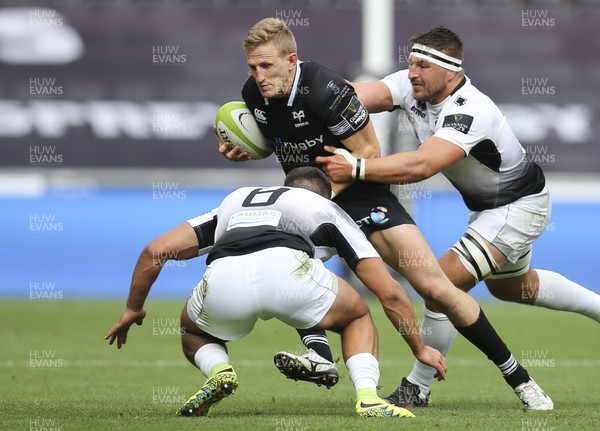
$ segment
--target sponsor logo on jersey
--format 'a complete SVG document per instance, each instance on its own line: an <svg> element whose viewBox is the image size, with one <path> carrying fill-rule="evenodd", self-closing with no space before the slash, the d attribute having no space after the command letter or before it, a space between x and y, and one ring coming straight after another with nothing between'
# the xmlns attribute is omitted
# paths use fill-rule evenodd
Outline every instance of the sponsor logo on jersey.
<svg viewBox="0 0 600 431"><path fill-rule="evenodd" d="M467 99L461 96L459 96L455 99L454 103L459 106L463 106L466 103Z"/></svg>
<svg viewBox="0 0 600 431"><path fill-rule="evenodd" d="M339 94L340 90L339 86L338 86L331 80L330 80L327 85L326 88L332 91L332 93L336 95Z"/></svg>
<svg viewBox="0 0 600 431"><path fill-rule="evenodd" d="M269 225L272 226L277 226L282 215L281 211L275 210L266 210L259 209L255 210L245 210L236 212L230 216L226 229L228 231L237 228L243 228L248 227Z"/></svg>
<svg viewBox="0 0 600 431"><path fill-rule="evenodd" d="M254 116L257 121L266 124L267 122L267 120L265 111L255 108L254 111Z"/></svg>
<svg viewBox="0 0 600 431"><path fill-rule="evenodd" d="M349 124L352 129L356 130L362 125L368 117L368 112L364 106L357 97L358 96L353 96L345 109L341 115Z"/></svg>
<svg viewBox="0 0 600 431"><path fill-rule="evenodd" d="M307 138L302 141L298 142L283 141L281 138L275 138L274 142L276 147L276 151L279 154L296 152L300 150L307 150L313 147L318 144L324 145L324 139L322 134L317 137L311 138Z"/></svg>
<svg viewBox="0 0 600 431"><path fill-rule="evenodd" d="M294 121L295 120L299 122L301 122L303 118L304 120L305 114L303 110L298 110L300 111L293 111L292 113Z"/></svg>
<svg viewBox="0 0 600 431"><path fill-rule="evenodd" d="M347 86L342 88L339 92L340 93L334 93L336 96L334 100L328 109L331 111L335 111L343 100L346 95L350 90L350 86Z"/></svg>
<svg viewBox="0 0 600 431"><path fill-rule="evenodd" d="M378 206L374 208L371 211L370 217L373 222L377 224L383 224L390 220L387 216L387 212L388 212L387 208L386 208L382 206Z"/></svg>
<svg viewBox="0 0 600 431"><path fill-rule="evenodd" d="M389 217L386 216L388 211L386 207L381 206L377 206L371 210L370 215L361 219L356 221L359 228L366 225L377 224L384 224L389 221Z"/></svg>
<svg viewBox="0 0 600 431"><path fill-rule="evenodd" d="M424 119L425 117L426 119L426 113L424 112L416 106L411 106L410 110L415 114Z"/></svg>
<svg viewBox="0 0 600 431"><path fill-rule="evenodd" d="M442 128L452 128L466 135L469 131L473 121L473 117L469 115L463 114L455 114L451 115L448 115L444 117Z"/></svg>
<svg viewBox="0 0 600 431"><path fill-rule="evenodd" d="M295 122L295 127L301 127L306 126L310 123L307 121L301 121L305 118L305 114L303 109L298 111L293 111L292 113L293 119L298 122L296 124Z"/></svg>

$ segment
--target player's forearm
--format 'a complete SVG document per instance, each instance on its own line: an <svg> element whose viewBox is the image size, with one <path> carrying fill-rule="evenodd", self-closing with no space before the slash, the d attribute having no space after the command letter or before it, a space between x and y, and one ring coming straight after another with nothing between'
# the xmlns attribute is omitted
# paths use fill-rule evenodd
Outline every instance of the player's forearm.
<svg viewBox="0 0 600 431"><path fill-rule="evenodd" d="M368 259L361 259L357 264L355 271L358 278L362 281L364 285L376 295L380 302L386 315L393 325L400 333L415 355L422 350L425 346L420 336L418 325L410 299L399 283L392 278L380 258L370 258Z"/></svg>
<svg viewBox="0 0 600 431"><path fill-rule="evenodd" d="M408 319L408 321L402 321L403 323L397 328L401 335L404 340L410 348L414 356L416 356L425 348L425 344L423 340L420 335L420 330L418 322L413 314L412 318Z"/></svg>
<svg viewBox="0 0 600 431"><path fill-rule="evenodd" d="M127 308L137 311L141 310L153 284L160 273L165 260L147 247L142 252L135 267L132 278L129 295L127 301Z"/></svg>
<svg viewBox="0 0 600 431"><path fill-rule="evenodd" d="M169 260L187 260L198 256L200 246L193 227L189 223L185 222L163 234L154 240L143 249L137 262L133 273L129 297L127 304L128 308L135 310L141 309L153 284L159 275L164 264Z"/></svg>
<svg viewBox="0 0 600 431"><path fill-rule="evenodd" d="M428 160L418 151L399 153L384 157L372 158L357 158L347 150L326 146L326 150L337 155L333 157L317 157L316 161L327 174L332 181L347 181L351 179L365 180L390 184L399 183L412 183L424 180L438 172Z"/></svg>
<svg viewBox="0 0 600 431"><path fill-rule="evenodd" d="M349 150L354 157L359 158L371 158L380 157L381 153L381 149L375 130L371 121L369 121L365 127L348 138L340 142Z"/></svg>
<svg viewBox="0 0 600 431"><path fill-rule="evenodd" d="M393 184L401 184L418 182L429 178L432 174L429 172L426 161L415 151L410 152L399 153L384 157L375 159L369 159L364 161L365 165L365 180Z"/></svg>
<svg viewBox="0 0 600 431"><path fill-rule="evenodd" d="M366 159L377 158L381 156L381 148L376 140L366 141L363 145L358 148L356 148L351 151L352 155L358 158L364 158Z"/></svg>
<svg viewBox="0 0 600 431"><path fill-rule="evenodd" d="M419 331L419 325L414 312L414 309L407 295L402 291L404 295L400 294L392 300L383 300L381 301L385 314L400 334L404 340L411 349L412 353L416 356L425 346Z"/></svg>

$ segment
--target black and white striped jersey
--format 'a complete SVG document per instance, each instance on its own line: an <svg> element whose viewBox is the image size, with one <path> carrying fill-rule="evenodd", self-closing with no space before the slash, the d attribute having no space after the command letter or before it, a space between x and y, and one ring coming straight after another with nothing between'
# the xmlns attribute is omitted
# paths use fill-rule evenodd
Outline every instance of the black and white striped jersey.
<svg viewBox="0 0 600 431"><path fill-rule="evenodd" d="M445 100L436 105L414 99L412 87L408 75L408 70L401 70L382 79L391 92L394 106L405 111L420 143L433 136L449 141L463 149L465 156L461 161L441 171L461 194L468 208L477 211L506 205L524 196L540 192L544 188L545 180L541 168L527 158L526 152L514 134L507 122L505 117L492 100L473 86L467 77Z"/></svg>
<svg viewBox="0 0 600 431"><path fill-rule="evenodd" d="M220 257L246 254L272 247L287 247L307 252L312 257L325 260L335 254L334 249L346 262L350 268L354 270L359 259L379 256L355 222L336 204L310 191L298 188L277 186L273 187L246 187L235 190L224 199L219 207L203 215L187 220L196 232L200 248L200 255L208 253L207 264Z"/></svg>

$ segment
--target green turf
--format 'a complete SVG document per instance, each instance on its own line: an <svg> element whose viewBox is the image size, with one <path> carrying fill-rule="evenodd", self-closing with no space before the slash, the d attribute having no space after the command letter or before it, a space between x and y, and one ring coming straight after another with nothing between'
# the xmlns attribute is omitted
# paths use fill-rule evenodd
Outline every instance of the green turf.
<svg viewBox="0 0 600 431"><path fill-rule="evenodd" d="M555 410L551 412L522 412L520 403L494 366L460 336L450 352L448 380L434 385L432 407L425 409L413 409L416 419L359 419L354 416L353 391L343 363L339 362L342 379L331 391L310 384L285 380L272 365L273 354L280 348L300 352L300 343L293 330L276 321L259 322L254 332L246 339L230 345L230 358L239 375L240 385L236 393L219 404L210 418L183 418L174 416L175 409L205 381L201 373L183 359L176 324L183 302L148 301L145 325L132 328L127 345L119 351L102 340L104 335L122 313L122 302L28 301L4 301L0 302L0 330L2 345L0 352L0 430L81 431L88 430L256 430L289 431L389 429L418 430L504 430L527 431L591 430L600 427L600 391L598 374L600 370L598 324L582 316L508 304L484 304L484 309L517 358L538 359L528 370L554 400ZM380 334L381 394L389 393L409 371L413 361L410 353L375 303L370 303ZM339 355L339 336L331 334L333 350Z"/></svg>

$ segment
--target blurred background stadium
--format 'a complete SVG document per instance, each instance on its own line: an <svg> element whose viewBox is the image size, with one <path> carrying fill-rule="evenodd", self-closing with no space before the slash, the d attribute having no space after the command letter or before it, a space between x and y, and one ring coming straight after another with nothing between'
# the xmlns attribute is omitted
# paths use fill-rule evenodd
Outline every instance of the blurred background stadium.
<svg viewBox="0 0 600 431"><path fill-rule="evenodd" d="M215 112L225 101L238 100L247 69L241 43L247 29L265 16L285 18L297 37L300 59L318 61L350 79L373 79L407 66L409 37L440 23L460 33L465 43L465 71L474 84L498 103L530 155L545 169L554 202L553 219L534 249L534 265L554 269L600 293L595 268L600 234L595 224L600 214L600 148L596 142L600 131L600 2L596 0L561 1L475 0L384 1L336 0L325 1L143 0L0 1L0 206L2 215L0 297L28 299L124 298L140 248L158 235L189 218L208 211L236 186L280 184L283 177L275 158L240 164L231 164L219 154L212 128ZM466 226L467 211L459 197L442 177L396 189L416 220L438 256L458 238ZM185 298L203 270L202 262L169 262L150 297ZM415 148L414 136L399 112L373 116L385 153ZM479 298L491 298L482 285L472 293ZM342 263L330 263L337 271L345 271Z"/></svg>

